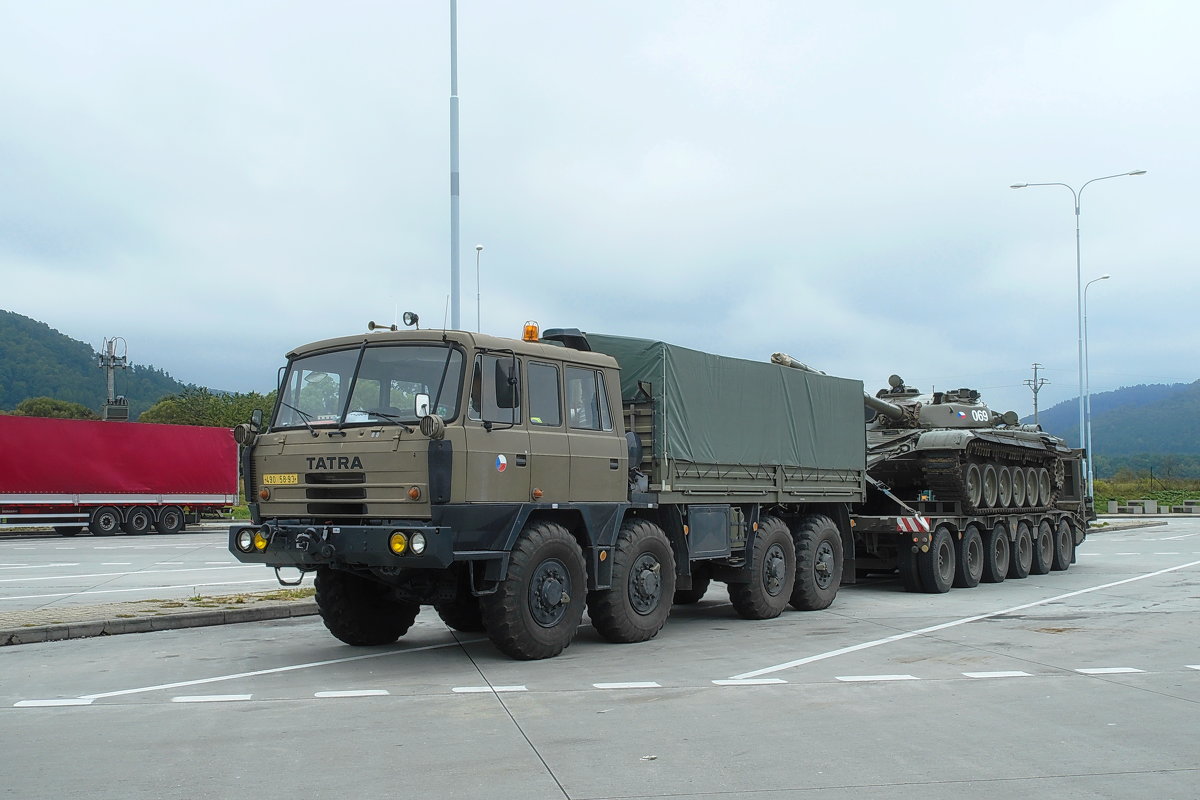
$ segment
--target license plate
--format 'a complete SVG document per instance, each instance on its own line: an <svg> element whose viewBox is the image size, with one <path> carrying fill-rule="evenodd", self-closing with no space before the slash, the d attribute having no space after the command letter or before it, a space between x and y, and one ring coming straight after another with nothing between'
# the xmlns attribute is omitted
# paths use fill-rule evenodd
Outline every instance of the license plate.
<svg viewBox="0 0 1200 800"><path fill-rule="evenodd" d="M294 485L298 484L298 474L293 473L289 474L267 474L263 475L263 483L269 485Z"/></svg>

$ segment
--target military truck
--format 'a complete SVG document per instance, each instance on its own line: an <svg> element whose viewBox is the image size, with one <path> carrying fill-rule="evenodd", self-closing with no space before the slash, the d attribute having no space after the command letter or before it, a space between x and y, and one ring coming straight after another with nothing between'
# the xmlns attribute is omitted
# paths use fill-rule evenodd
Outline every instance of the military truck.
<svg viewBox="0 0 1200 800"><path fill-rule="evenodd" d="M598 635L612 642L643 642L659 633L674 603L695 602L713 581L725 582L735 612L748 619L774 618L786 608L819 609L832 603L848 563L853 577L852 507L866 500L865 441L861 413L862 382L703 353L660 342L559 329L542 334L529 324L520 340L449 330L388 330L315 342L288 353L270 426L259 416L234 431L243 448L242 468L252 521L230 528L229 548L240 561L315 573L316 602L331 634L350 645L384 645L407 633L422 606L432 606L448 626L461 631L484 631L499 650L518 660L553 657L570 644L586 610Z"/></svg>

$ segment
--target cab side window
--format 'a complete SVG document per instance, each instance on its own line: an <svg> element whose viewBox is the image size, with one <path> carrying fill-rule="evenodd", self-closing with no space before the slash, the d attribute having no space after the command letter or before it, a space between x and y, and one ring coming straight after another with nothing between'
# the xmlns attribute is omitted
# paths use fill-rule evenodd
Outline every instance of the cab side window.
<svg viewBox="0 0 1200 800"><path fill-rule="evenodd" d="M575 367L566 367L566 377L569 426L574 429L589 430L613 430L602 373L600 371Z"/></svg>
<svg viewBox="0 0 1200 800"><path fill-rule="evenodd" d="M533 425L556 427L561 426L562 418L559 375L559 369L554 365L535 363L528 363L529 400L529 422Z"/></svg>
<svg viewBox="0 0 1200 800"><path fill-rule="evenodd" d="M477 355L474 363L470 393L468 399L468 419L503 424L519 424L521 420L521 389L519 377L519 361L513 357L505 355Z"/></svg>

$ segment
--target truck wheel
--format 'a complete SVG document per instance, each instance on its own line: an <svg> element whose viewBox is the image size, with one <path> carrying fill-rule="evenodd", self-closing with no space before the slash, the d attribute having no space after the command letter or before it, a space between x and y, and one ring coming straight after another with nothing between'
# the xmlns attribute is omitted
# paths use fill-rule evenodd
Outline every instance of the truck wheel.
<svg viewBox="0 0 1200 800"><path fill-rule="evenodd" d="M392 643L407 632L412 625L420 609L418 604L396 599L389 587L348 572L322 567L317 572L315 583L317 606L326 628L339 640L352 646L372 646Z"/></svg>
<svg viewBox="0 0 1200 800"><path fill-rule="evenodd" d="M920 572L917 565L918 553L912 552L911 546L903 546L899 547L897 565L902 585L907 593L920 593L925 591Z"/></svg>
<svg viewBox="0 0 1200 800"><path fill-rule="evenodd" d="M1052 568L1058 571L1068 570L1074 557L1075 544L1074 535L1069 523L1064 520L1059 523L1055 535L1055 553Z"/></svg>
<svg viewBox="0 0 1200 800"><path fill-rule="evenodd" d="M977 525L973 523L966 527L960 540L955 543L956 555L956 566L953 586L957 588L974 588L979 584L984 570L984 547L983 540Z"/></svg>
<svg viewBox="0 0 1200 800"><path fill-rule="evenodd" d="M119 511L110 505L93 509L89 518L88 529L96 536L113 536L121 527L121 519Z"/></svg>
<svg viewBox="0 0 1200 800"><path fill-rule="evenodd" d="M790 533L782 521L772 516L765 516L759 524L753 547L750 577L748 583L728 584L729 597L736 612L745 619L770 619L778 616L789 602L795 582L796 564L795 547Z"/></svg>
<svg viewBox="0 0 1200 800"><path fill-rule="evenodd" d="M984 547L984 565L982 577L982 582L993 583L999 583L1004 581L1007 576L1011 559L1011 543L1008 537L1006 527L998 522L985 538Z"/></svg>
<svg viewBox="0 0 1200 800"><path fill-rule="evenodd" d="M917 556L917 565L926 593L944 593L949 591L953 584L956 568L956 556L953 538L948 528L944 526L937 526L932 537L929 550Z"/></svg>
<svg viewBox="0 0 1200 800"><path fill-rule="evenodd" d="M1024 579L1029 575L1033 558L1033 543L1032 534L1029 526L1026 522L1022 521L1017 524L1017 535L1012 548L1012 555L1009 566L1008 577L1018 579Z"/></svg>
<svg viewBox="0 0 1200 800"><path fill-rule="evenodd" d="M542 521L529 524L521 534L511 554L507 576L495 593L480 598L484 624L490 639L499 650L513 658L527 660L548 658L557 655L571 643L581 622L586 600L586 565L578 543L562 525L552 522Z"/></svg>
<svg viewBox="0 0 1200 800"><path fill-rule="evenodd" d="M466 633L479 633L485 630L478 598L468 594L453 600L435 604L435 609L438 615L447 626L455 630Z"/></svg>
<svg viewBox="0 0 1200 800"><path fill-rule="evenodd" d="M1055 539L1054 532L1048 521L1043 520L1038 525L1033 541L1031 566L1030 570L1032 574L1041 575L1049 573L1053 565L1055 550Z"/></svg>
<svg viewBox="0 0 1200 800"><path fill-rule="evenodd" d="M841 582L843 567L843 552L840 532L833 520L823 515L813 515L804 518L792 533L796 559L796 579L789 599L792 607L800 611L819 610L829 607L835 598Z"/></svg>
<svg viewBox="0 0 1200 800"><path fill-rule="evenodd" d="M607 640L618 643L642 642L653 638L663 626L670 612L675 590L674 554L665 533L656 525L645 520L631 519L622 525L613 554L612 589L589 592L587 596L588 613L596 630Z"/></svg>
<svg viewBox="0 0 1200 800"><path fill-rule="evenodd" d="M692 569L692 589L676 589L673 598L674 604L687 605L699 602L707 593L711 580L708 567L704 565L698 565L693 562Z"/></svg>
<svg viewBox="0 0 1200 800"><path fill-rule="evenodd" d="M125 520L121 525L122 530L127 534L134 535L142 535L148 533L153 525L153 515L149 508L142 506L136 506L129 510Z"/></svg>
<svg viewBox="0 0 1200 800"><path fill-rule="evenodd" d="M159 534L176 534L182 531L185 526L185 518L183 510L178 506L168 506L160 510L158 518L153 525Z"/></svg>

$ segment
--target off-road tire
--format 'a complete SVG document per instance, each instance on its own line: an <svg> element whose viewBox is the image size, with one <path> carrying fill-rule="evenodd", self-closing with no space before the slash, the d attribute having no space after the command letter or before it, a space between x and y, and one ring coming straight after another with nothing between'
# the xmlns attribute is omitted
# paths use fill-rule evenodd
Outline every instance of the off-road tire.
<svg viewBox="0 0 1200 800"><path fill-rule="evenodd" d="M792 532L792 536L796 557L796 575L790 601L791 607L801 611L820 610L828 607L833 603L840 585L844 566L843 551L840 531L831 518L821 515L811 515L800 520Z"/></svg>
<svg viewBox="0 0 1200 800"><path fill-rule="evenodd" d="M413 624L421 608L418 604L400 600L395 597L391 588L351 573L322 566L317 572L315 582L317 606L325 626L336 638L351 646L370 646L390 644L405 634Z"/></svg>
<svg viewBox="0 0 1200 800"><path fill-rule="evenodd" d="M901 545L898 552L897 567L901 583L906 592L913 593L921 593L925 590L918 564L919 553L912 552L911 546Z"/></svg>
<svg viewBox="0 0 1200 800"><path fill-rule="evenodd" d="M790 600L796 576L796 558L795 547L789 530L781 520L772 516L764 516L760 521L754 540L749 581L744 583L729 584L728 589L730 600L736 612L744 618L758 620L778 617Z"/></svg>
<svg viewBox="0 0 1200 800"><path fill-rule="evenodd" d="M956 554L953 538L948 528L939 525L933 533L928 551L917 554L917 565L925 591L929 593L944 593L949 591L953 584L956 568Z"/></svg>
<svg viewBox="0 0 1200 800"><path fill-rule="evenodd" d="M1074 558L1075 544L1074 532L1069 523L1064 520L1060 522L1055 533L1055 553L1052 568L1057 571L1065 571L1069 568Z"/></svg>
<svg viewBox="0 0 1200 800"><path fill-rule="evenodd" d="M1008 573L1008 578L1021 579L1028 577L1032 565L1034 545L1031 531L1027 523L1019 522L1017 528L1017 535L1012 544L1012 551Z"/></svg>
<svg viewBox="0 0 1200 800"><path fill-rule="evenodd" d="M112 506L103 506L93 509L89 518L88 528L94 536L114 536L121 528L121 518L119 510Z"/></svg>
<svg viewBox="0 0 1200 800"><path fill-rule="evenodd" d="M988 583L1000 583L1006 579L1011 561L1011 541L1008 536L1007 530L1002 524L997 524L992 531L984 535L984 566L981 581Z"/></svg>
<svg viewBox="0 0 1200 800"><path fill-rule="evenodd" d="M176 534L180 532L185 528L186 520L183 510L178 506L168 506L160 510L158 517L154 522L154 526L158 533L168 535Z"/></svg>
<svg viewBox="0 0 1200 800"><path fill-rule="evenodd" d="M969 524L964 530L960 539L955 542L956 556L956 565L953 586L957 588L973 588L978 585L983 575L985 558L983 538L976 524Z"/></svg>
<svg viewBox="0 0 1200 800"><path fill-rule="evenodd" d="M457 631L467 633L477 633L486 631L478 598L468 594L453 600L436 603L434 607L440 619L449 627Z"/></svg>
<svg viewBox="0 0 1200 800"><path fill-rule="evenodd" d="M507 576L496 592L480 598L484 624L490 639L499 650L513 658L523 660L543 659L557 655L571 643L581 622L586 602L586 568L582 552L577 542L561 524L540 520L526 526L511 554ZM554 597L559 590L563 596Z"/></svg>
<svg viewBox="0 0 1200 800"><path fill-rule="evenodd" d="M707 567L698 565L693 562L692 569L692 589L676 589L673 596L673 603L677 605L688 605L697 603L704 597L710 587L711 579L708 573Z"/></svg>
<svg viewBox="0 0 1200 800"><path fill-rule="evenodd" d="M611 643L627 643L647 641L657 635L669 616L675 592L674 554L665 533L656 525L646 520L632 519L622 525L612 556L613 557L611 589L589 592L587 596L588 613L595 630Z"/></svg>
<svg viewBox="0 0 1200 800"><path fill-rule="evenodd" d="M1048 521L1042 520L1031 533L1033 538L1032 558L1030 572L1036 575L1042 575L1047 574L1051 571L1055 555L1055 532Z"/></svg>

